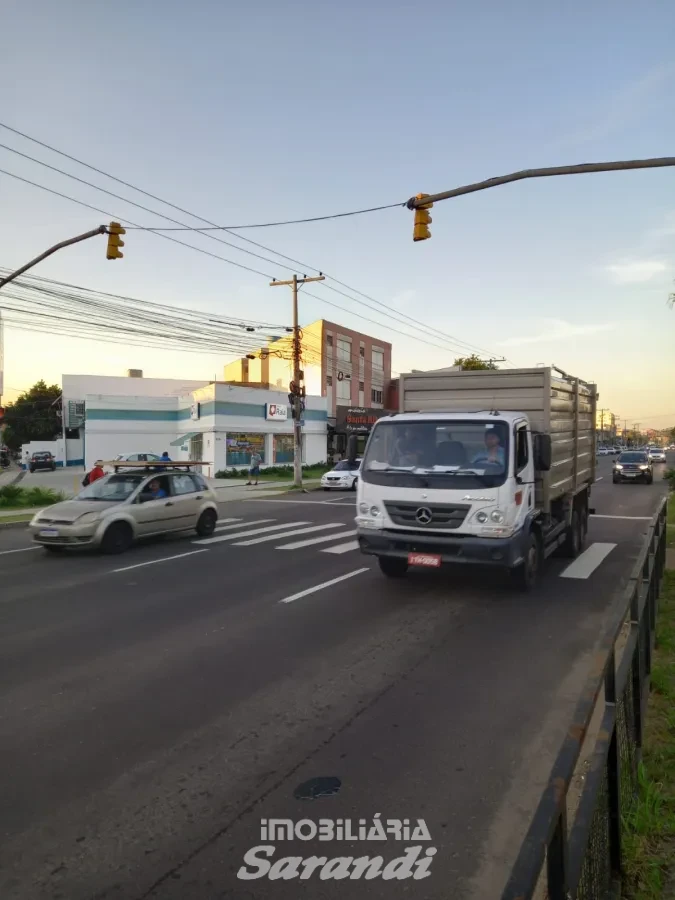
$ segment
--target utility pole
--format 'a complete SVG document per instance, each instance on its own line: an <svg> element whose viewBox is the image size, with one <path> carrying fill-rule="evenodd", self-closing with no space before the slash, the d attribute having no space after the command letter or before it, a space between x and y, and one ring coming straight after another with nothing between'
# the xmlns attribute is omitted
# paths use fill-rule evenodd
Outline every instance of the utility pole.
<svg viewBox="0 0 675 900"><path fill-rule="evenodd" d="M292 398L294 445L294 487L302 488L302 414L305 394L304 379L304 374L301 369L301 345L298 310L298 285L326 280L320 272L319 276L298 278L294 273L292 280L281 281L273 280L269 286L291 286L293 297L293 380L290 385Z"/></svg>

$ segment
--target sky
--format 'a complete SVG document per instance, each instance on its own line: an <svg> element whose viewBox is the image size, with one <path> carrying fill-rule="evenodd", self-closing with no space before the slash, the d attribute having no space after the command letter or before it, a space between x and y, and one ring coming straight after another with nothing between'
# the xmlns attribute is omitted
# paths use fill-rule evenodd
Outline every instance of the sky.
<svg viewBox="0 0 675 900"><path fill-rule="evenodd" d="M404 201L418 192L432 193L524 168L669 155L675 146L675 64L672 60L675 7L670 1L545 4L519 0L465 4L428 0L416 9L409 3L224 2L218 0L85 2L81 0L5 0L0 68L0 121L204 218L228 226L317 216ZM460 346L434 336L435 348L413 338L424 335L388 315L396 311L520 367L552 363L599 386L600 405L631 421L659 428L675 424L675 312L666 305L674 286L675 172L673 168L523 181L435 204L430 241L412 242L412 213L403 208L323 222L249 230L241 233L306 265L298 274L323 271L385 305L373 310L319 286L300 299L300 319L306 323L322 317L391 341L396 372L452 365ZM64 249L38 266L34 273L101 291L260 321L291 322L290 292L268 288L270 277L289 278L293 265L222 232L234 248L188 232L172 236L263 272L258 275L146 232L127 230L123 260L106 261L104 237ZM120 375L141 367L146 376L212 379L231 357L171 352L5 329L5 400L40 378L57 383L64 372ZM55 243L111 219L0 173L0 266L17 267ZM98 207L126 222L170 226L157 213L199 223L0 128L0 142L153 209L147 213L0 148L0 168ZM246 256L238 247L258 252L273 262Z"/></svg>

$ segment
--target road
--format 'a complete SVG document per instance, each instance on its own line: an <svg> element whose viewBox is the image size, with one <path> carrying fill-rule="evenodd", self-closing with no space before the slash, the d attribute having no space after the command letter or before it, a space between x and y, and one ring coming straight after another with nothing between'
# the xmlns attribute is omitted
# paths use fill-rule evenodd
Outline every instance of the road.
<svg viewBox="0 0 675 900"><path fill-rule="evenodd" d="M49 556L29 545L24 529L0 531L0 623L3 651L0 663L0 895L5 900L146 900L210 900L222 897L297 899L298 880L237 880L245 853L261 843L261 818L364 820L424 818L435 850L420 897L497 898L562 737L601 628L629 575L666 484L613 486L608 458L600 463L588 540L596 567L551 559L538 589L528 597L515 593L496 576L426 571L392 582L354 548L354 494L271 497L223 503L218 531L211 543L187 535L139 546L123 557ZM391 839L385 842L278 842L274 856L383 856L386 864L411 845ZM313 898L403 896L409 882L360 879L344 883L311 876ZM314 778L340 779L338 792L312 801L295 797L297 787Z"/></svg>

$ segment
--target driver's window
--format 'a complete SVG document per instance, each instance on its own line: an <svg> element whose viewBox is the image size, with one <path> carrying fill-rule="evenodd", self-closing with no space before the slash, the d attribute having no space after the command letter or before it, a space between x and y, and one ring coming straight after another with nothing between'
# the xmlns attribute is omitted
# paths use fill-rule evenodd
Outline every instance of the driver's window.
<svg viewBox="0 0 675 900"><path fill-rule="evenodd" d="M152 478L144 485L140 498L142 502L147 502L152 499L162 499L169 496L171 492L169 484L169 478L165 475L159 475Z"/></svg>
<svg viewBox="0 0 675 900"><path fill-rule="evenodd" d="M529 460L527 433L527 426L523 425L518 428L516 434L516 472L519 473L527 464Z"/></svg>

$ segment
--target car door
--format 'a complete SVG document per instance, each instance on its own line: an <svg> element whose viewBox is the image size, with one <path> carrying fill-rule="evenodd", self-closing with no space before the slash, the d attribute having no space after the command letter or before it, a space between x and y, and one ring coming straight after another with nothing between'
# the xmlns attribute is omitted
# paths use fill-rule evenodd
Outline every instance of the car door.
<svg viewBox="0 0 675 900"><path fill-rule="evenodd" d="M187 529L195 527L204 493L192 473L179 472L172 473L167 476L171 484L174 504L174 510L181 522L180 527Z"/></svg>
<svg viewBox="0 0 675 900"><path fill-rule="evenodd" d="M170 478L165 474L150 477L144 482L143 487L136 500L133 507L133 513L137 526L137 532L139 536L144 536L178 530L182 527L180 510L176 507L175 498L171 492ZM157 499L150 499L151 493L148 486L156 480L167 495Z"/></svg>

